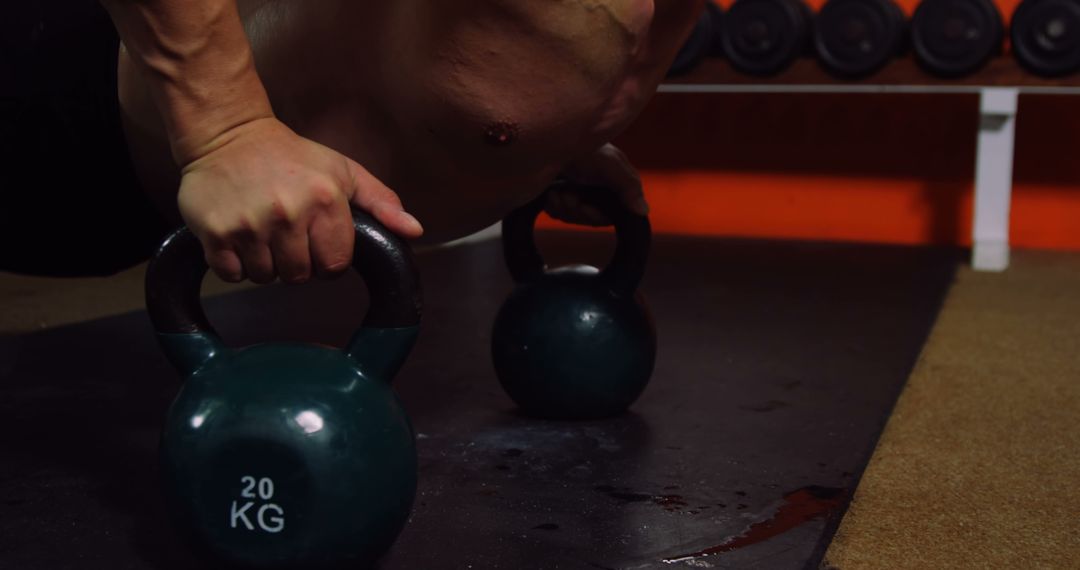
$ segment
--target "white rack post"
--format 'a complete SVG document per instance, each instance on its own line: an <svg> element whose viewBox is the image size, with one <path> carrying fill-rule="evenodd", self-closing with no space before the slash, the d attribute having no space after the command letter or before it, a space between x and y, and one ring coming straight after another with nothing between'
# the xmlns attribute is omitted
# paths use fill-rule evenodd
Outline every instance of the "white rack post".
<svg viewBox="0 0 1080 570"><path fill-rule="evenodd" d="M980 119L977 140L976 171L974 204L972 265L974 269L986 271L1002 271L1009 266L1009 229L1016 118L1019 90L1015 88L987 88L980 90Z"/></svg>

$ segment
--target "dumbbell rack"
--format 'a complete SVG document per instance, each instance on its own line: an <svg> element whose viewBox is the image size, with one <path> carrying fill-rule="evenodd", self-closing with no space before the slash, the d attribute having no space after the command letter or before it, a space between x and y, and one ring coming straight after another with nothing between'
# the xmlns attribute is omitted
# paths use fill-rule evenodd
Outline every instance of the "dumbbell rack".
<svg viewBox="0 0 1080 570"><path fill-rule="evenodd" d="M670 79L660 87L660 93L724 93L915 94L980 94L975 173L975 194L971 264L976 270L1001 271L1009 266L1009 216L1011 203L1015 124L1019 94L1080 95L1080 75L1056 79L1039 78L1026 72L1010 57L1003 56L991 60L980 72L968 77L946 80L933 78L921 70L910 57L897 59L873 76L862 80L838 80L825 73L816 62L808 58L798 60L788 69L764 82L760 79L738 73L722 60L708 59L688 74Z"/></svg>

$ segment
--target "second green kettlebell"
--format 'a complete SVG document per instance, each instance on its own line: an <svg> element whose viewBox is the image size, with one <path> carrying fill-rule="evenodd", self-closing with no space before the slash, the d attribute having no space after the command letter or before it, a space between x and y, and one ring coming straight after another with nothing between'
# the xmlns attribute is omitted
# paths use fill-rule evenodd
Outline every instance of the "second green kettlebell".
<svg viewBox="0 0 1080 570"><path fill-rule="evenodd" d="M609 189L579 186L560 181L549 190L562 189L577 192L583 201L597 208L614 223L617 239L616 250L609 265L603 271L583 264L548 270L536 247L533 234L534 222L546 203L546 195L511 213L503 222L503 244L506 261L517 286L498 312L492 333L492 354L497 377L507 393L526 414L549 419L592 419L608 417L625 411L641 394L650 380L656 356L656 334L654 324L642 294L636 290L643 276L651 240L649 218L630 213Z"/></svg>

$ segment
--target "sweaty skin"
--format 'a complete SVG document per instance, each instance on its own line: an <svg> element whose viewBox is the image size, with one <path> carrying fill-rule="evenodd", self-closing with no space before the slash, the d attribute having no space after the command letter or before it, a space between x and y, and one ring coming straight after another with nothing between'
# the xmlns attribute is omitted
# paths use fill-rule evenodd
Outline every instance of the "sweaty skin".
<svg viewBox="0 0 1080 570"><path fill-rule="evenodd" d="M275 116L299 135L333 149L354 160L399 196L404 205L424 226L426 242L441 242L461 237L498 221L511 209L535 197L558 173L579 162L625 161L620 152L605 144L630 124L651 97L703 7L704 0L241 0L237 6ZM123 47L119 63L119 92L125 129L138 177L164 210L175 212L180 173L170 149L168 136L143 74Z"/></svg>

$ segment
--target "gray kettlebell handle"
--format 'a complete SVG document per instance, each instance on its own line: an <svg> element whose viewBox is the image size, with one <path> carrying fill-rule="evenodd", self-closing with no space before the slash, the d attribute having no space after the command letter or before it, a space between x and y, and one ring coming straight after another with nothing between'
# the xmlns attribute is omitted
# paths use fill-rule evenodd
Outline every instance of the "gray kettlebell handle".
<svg viewBox="0 0 1080 570"><path fill-rule="evenodd" d="M165 240L148 265L145 283L147 309L154 328L160 340L177 345L165 347L178 369L187 375L221 349L220 340L206 317L200 298L202 281L208 269L201 243L188 228L180 228ZM408 245L386 229L367 213L354 209L355 246L352 265L365 282L369 295L369 307L361 326L347 350L351 354L368 351L361 344L388 343L383 337L396 339L398 335L389 335L385 332L418 327L421 319L422 304L419 274Z"/></svg>
<svg viewBox="0 0 1080 570"><path fill-rule="evenodd" d="M521 283L533 281L541 277L546 271L546 265L536 245L534 233L536 220L545 207L548 191L572 191L578 194L583 202L596 208L611 220L615 228L617 244L610 263L601 272L600 277L614 293L625 296L634 295L644 275L651 243L651 227L648 217L639 215L629 210L612 190L602 187L577 184L561 179L556 181L539 197L512 212L504 218L502 226L502 241L506 264L515 281Z"/></svg>

